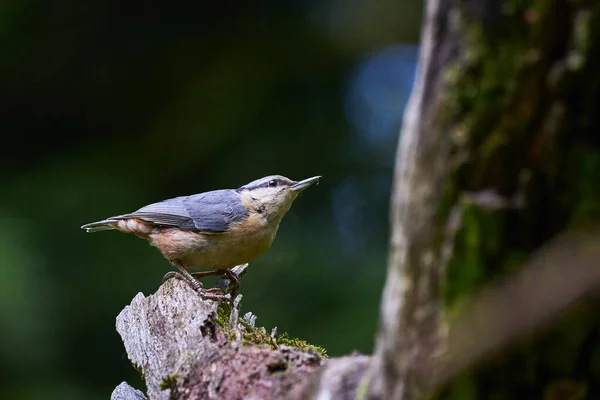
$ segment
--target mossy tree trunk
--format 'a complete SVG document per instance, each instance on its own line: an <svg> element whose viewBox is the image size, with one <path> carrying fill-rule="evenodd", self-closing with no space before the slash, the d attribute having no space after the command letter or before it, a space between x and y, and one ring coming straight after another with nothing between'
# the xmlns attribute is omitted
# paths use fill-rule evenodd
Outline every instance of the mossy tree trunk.
<svg viewBox="0 0 600 400"><path fill-rule="evenodd" d="M428 0L423 31L417 81L404 120L396 166L393 197L391 251L376 352L369 374L369 393L372 398L419 398L424 395L432 365L447 349L453 315L459 312L465 299L486 284L523 267L527 258L561 232L596 224L600 218L600 2L579 0ZM442 398L470 399L563 398L600 398L600 307L589 300L548 329L538 333L471 372L465 371L436 394ZM521 305L513 304L505 313L516 313Z"/></svg>

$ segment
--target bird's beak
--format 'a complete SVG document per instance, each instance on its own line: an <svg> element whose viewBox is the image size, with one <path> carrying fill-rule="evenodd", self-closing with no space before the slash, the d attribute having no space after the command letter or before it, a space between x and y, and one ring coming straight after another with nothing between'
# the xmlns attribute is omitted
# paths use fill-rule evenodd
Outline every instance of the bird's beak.
<svg viewBox="0 0 600 400"><path fill-rule="evenodd" d="M295 192L300 192L310 186L316 183L318 184L319 180L322 176L313 176L315 177L308 178L298 182L290 186L290 189Z"/></svg>

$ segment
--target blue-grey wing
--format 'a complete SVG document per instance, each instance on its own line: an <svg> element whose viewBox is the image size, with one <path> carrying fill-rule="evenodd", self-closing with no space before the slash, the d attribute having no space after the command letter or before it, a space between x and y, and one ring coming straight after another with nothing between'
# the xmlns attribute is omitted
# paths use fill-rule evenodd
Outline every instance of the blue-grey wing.
<svg viewBox="0 0 600 400"><path fill-rule="evenodd" d="M115 219L136 218L158 225L176 227L183 230L212 233L226 232L232 222L239 221L248 214L242 205L238 194L234 191L226 190L218 190L190 196L179 197L148 205L132 213L114 217Z"/></svg>
<svg viewBox="0 0 600 400"><path fill-rule="evenodd" d="M199 231L216 232L223 232L227 230L232 223L240 221L248 216L248 211L242 204L240 194L233 190L218 190L190 196L184 199L184 205L195 226Z"/></svg>

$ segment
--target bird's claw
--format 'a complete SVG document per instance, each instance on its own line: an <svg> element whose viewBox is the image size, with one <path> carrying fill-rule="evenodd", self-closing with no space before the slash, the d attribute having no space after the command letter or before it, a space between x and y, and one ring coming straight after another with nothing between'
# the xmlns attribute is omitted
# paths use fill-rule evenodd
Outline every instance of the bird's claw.
<svg viewBox="0 0 600 400"><path fill-rule="evenodd" d="M182 278L181 274L179 274L180 273L174 271L170 271L165 274L162 279L162 283L164 283L168 280L172 278L176 277L179 275L179 278Z"/></svg>

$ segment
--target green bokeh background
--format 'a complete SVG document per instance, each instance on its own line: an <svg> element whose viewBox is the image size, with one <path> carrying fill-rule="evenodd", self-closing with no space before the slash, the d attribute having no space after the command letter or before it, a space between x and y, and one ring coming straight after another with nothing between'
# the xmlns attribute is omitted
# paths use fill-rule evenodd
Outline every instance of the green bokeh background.
<svg viewBox="0 0 600 400"><path fill-rule="evenodd" d="M323 174L322 184L303 193L284 220L271 251L253 263L242 283L243 310L256 313L260 324L324 346L333 357L355 350L371 352L386 264L389 190L400 118L412 82L422 3L411 0L209 2L195 1L82 1L4 0L0 5L0 103L1 107L0 214L0 399L105 399L122 379L142 388L141 380L129 363L114 325L116 315L137 293L152 294L170 267L155 249L136 237L111 232L87 235L79 228L82 224L132 210L166 198L221 188L234 188L262 176L277 173L296 179Z"/></svg>

